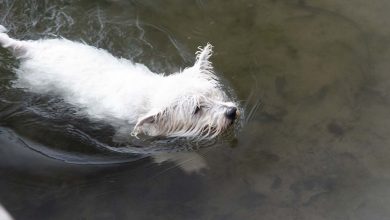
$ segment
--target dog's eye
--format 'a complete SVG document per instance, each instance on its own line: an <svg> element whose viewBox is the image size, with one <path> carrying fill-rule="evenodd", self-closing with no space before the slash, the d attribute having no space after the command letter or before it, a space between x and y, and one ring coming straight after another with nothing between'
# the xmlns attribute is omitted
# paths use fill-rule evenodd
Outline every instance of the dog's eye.
<svg viewBox="0 0 390 220"><path fill-rule="evenodd" d="M195 114L197 114L201 109L201 107L200 106L196 106L194 113Z"/></svg>

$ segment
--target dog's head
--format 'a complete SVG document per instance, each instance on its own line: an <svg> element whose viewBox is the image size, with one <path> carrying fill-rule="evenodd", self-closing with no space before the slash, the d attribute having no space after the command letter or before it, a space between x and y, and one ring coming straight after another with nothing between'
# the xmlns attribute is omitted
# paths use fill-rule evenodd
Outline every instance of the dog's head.
<svg viewBox="0 0 390 220"><path fill-rule="evenodd" d="M222 88L213 70L211 63L209 59L212 53L212 46L208 43L203 49L198 50L195 65L180 72L163 78L161 85L156 90L155 95L150 101L152 107L150 112L140 118L134 128L133 135L141 133L151 136L186 137L197 139L208 139L213 138L227 129L238 118L240 113L236 104L232 102Z"/></svg>

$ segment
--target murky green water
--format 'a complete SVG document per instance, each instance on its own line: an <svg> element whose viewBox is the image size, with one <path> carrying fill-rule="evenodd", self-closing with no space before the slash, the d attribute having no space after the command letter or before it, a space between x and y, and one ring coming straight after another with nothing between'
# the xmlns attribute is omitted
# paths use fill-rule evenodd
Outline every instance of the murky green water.
<svg viewBox="0 0 390 220"><path fill-rule="evenodd" d="M8 27L12 36L23 39L34 39L59 35L107 49L112 53L143 63L156 72L173 72L192 64L196 48L210 41L215 47L215 55L212 60L217 71L235 92L246 108L247 121L236 139L228 140L186 155L177 154L185 168L180 168L174 159L163 162L170 154L154 158L110 152L103 149L99 143L109 143L115 134L109 126L70 116L73 112L65 111L61 101L14 89L10 86L14 77L13 70L18 64L4 48L0 50L0 202L17 219L284 219L390 219L390 76L388 72L390 68L390 2L383 0L359 0L343 1L331 0L301 1L266 0L228 1L82 1L63 0L51 1L14 1L0 0L0 23ZM194 167L207 167L199 172L186 172Z"/></svg>

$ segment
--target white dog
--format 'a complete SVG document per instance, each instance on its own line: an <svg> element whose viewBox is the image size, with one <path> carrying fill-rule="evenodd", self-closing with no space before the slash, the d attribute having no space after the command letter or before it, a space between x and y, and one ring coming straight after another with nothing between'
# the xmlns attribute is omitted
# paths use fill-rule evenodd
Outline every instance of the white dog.
<svg viewBox="0 0 390 220"><path fill-rule="evenodd" d="M206 138L213 138L228 128L239 115L237 105L233 103L222 89L217 77L214 73L209 58L212 53L212 46L208 44L197 52L196 62L193 66L176 73L167 76L153 73L144 65L132 62L123 58L116 58L106 51L85 44L64 39L45 39L33 41L29 40L24 41L11 38L5 33L6 29L0 25L0 44L5 48L9 49L16 58L20 59L20 67L16 70L17 78L13 86L42 94L53 94L59 96L67 102L79 108L91 118L113 122L120 121L135 125L132 134L136 136L140 133L151 136Z"/></svg>

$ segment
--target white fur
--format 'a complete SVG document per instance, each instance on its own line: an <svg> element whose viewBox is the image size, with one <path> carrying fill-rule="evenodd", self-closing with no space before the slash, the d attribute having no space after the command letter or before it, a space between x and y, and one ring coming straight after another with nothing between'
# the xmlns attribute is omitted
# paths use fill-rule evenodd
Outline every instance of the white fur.
<svg viewBox="0 0 390 220"><path fill-rule="evenodd" d="M20 67L16 70L17 78L14 87L24 88L30 91L42 94L53 94L61 97L67 102L78 107L91 118L113 122L118 121L134 124L133 136L142 133L152 136L172 136L204 138L214 137L225 130L233 122L225 116L225 112L236 105L229 101L213 71L209 58L212 53L212 46L208 44L197 52L196 62L193 66L168 76L153 73L143 64L135 63L123 58L116 58L106 51L85 44L64 39L45 39L33 41L21 41L10 38L6 33L0 33L0 44L11 51L15 56L21 60ZM6 32L5 28L0 25L0 32ZM202 108L194 115L197 106Z"/></svg>
<svg viewBox="0 0 390 220"><path fill-rule="evenodd" d="M7 211L0 205L0 220L11 220L13 219Z"/></svg>

